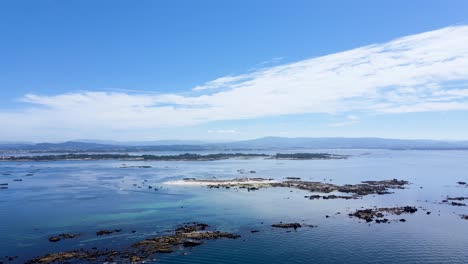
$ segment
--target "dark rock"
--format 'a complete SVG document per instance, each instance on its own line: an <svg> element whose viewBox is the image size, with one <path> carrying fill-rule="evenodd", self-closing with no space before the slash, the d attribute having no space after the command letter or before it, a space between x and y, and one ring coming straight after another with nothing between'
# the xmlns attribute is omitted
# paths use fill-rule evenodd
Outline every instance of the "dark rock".
<svg viewBox="0 0 468 264"><path fill-rule="evenodd" d="M179 227L175 230L176 234L179 233L188 233L198 231L202 231L209 227L207 224L201 223L191 223L193 224L186 225Z"/></svg>
<svg viewBox="0 0 468 264"><path fill-rule="evenodd" d="M81 236L81 234L75 234L63 233L56 236L49 237L49 241L52 242L57 242L63 239L72 239Z"/></svg>
<svg viewBox="0 0 468 264"><path fill-rule="evenodd" d="M451 200L462 201L466 199L468 199L468 197L447 197L447 200Z"/></svg>
<svg viewBox="0 0 468 264"><path fill-rule="evenodd" d="M403 213L414 213L418 210L417 209L416 207L408 206L403 206L405 207L382 208L364 209L355 211L354 213L349 214L350 217L354 217L365 220L367 222L371 222L376 218L380 218L384 217L384 213L387 213L396 215L400 215ZM381 222L387 223L388 219L377 219L376 221L377 223L383 223ZM377 220L379 220L379 222L377 222Z"/></svg>
<svg viewBox="0 0 468 264"><path fill-rule="evenodd" d="M192 247L201 245L204 242L193 240L186 240L186 242L185 240L183 244L184 246L185 247Z"/></svg>
<svg viewBox="0 0 468 264"><path fill-rule="evenodd" d="M62 239L58 236L52 236L54 237L49 237L49 241L52 242L57 242L61 240Z"/></svg>
<svg viewBox="0 0 468 264"><path fill-rule="evenodd" d="M460 181L456 183L458 183L458 184L462 185L466 185L466 182Z"/></svg>
<svg viewBox="0 0 468 264"><path fill-rule="evenodd" d="M101 230L96 232L97 237L98 236L111 234L113 233L122 231L122 229L116 229L114 230Z"/></svg>
<svg viewBox="0 0 468 264"><path fill-rule="evenodd" d="M294 228L296 230L297 228L301 228L301 224L297 223L281 223L277 224L273 224L272 227L279 228Z"/></svg>
<svg viewBox="0 0 468 264"><path fill-rule="evenodd" d="M416 209L418 208L410 206L406 206L404 207L403 208L403 212L406 213L414 213L418 210Z"/></svg>

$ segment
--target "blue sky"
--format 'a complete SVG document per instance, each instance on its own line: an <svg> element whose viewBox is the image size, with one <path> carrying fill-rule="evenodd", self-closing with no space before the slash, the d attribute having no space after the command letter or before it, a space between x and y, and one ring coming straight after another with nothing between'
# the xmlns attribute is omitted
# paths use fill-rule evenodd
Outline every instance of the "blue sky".
<svg viewBox="0 0 468 264"><path fill-rule="evenodd" d="M4 125L0 132L0 140L56 141L86 138L125 140L187 139L222 140L244 139L265 136L332 136L455 139L468 139L468 46L468 7L468 1L312 1L44 1L16 1L0 1L0 122Z"/></svg>

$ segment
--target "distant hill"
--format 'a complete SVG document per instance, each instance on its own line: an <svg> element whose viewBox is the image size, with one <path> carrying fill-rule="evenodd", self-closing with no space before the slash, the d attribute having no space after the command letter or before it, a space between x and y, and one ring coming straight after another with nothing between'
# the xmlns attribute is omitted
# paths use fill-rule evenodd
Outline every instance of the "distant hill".
<svg viewBox="0 0 468 264"><path fill-rule="evenodd" d="M120 141L104 140L84 139L80 139L78 140L74 140L75 142L90 143L125 146L163 146L186 145L196 145L209 144L210 142L203 141L199 140L167 140L145 141Z"/></svg>
<svg viewBox="0 0 468 264"><path fill-rule="evenodd" d="M468 141L414 140L389 139L377 138L295 138L273 137L267 137L258 139L223 143L208 143L201 141L187 141L171 140L144 142L126 142L85 140L81 141L71 141L60 143L43 143L33 144L6 142L0 145L0 151L49 152L127 152L150 151L195 151L210 150L214 151L237 150L264 150L287 149L376 149L415 150L468 150ZM113 144L95 143L97 142L107 142Z"/></svg>
<svg viewBox="0 0 468 264"><path fill-rule="evenodd" d="M228 148L243 148L266 149L276 148L281 149L287 148L296 149L325 149L329 148L338 149L468 149L468 141L448 141L426 140L410 140L394 139L372 138L295 138L273 137L266 137L257 139L221 144L219 145Z"/></svg>
<svg viewBox="0 0 468 264"><path fill-rule="evenodd" d="M127 152L150 151L168 151L172 150L177 151L196 151L206 149L200 145L173 145L139 146L119 145L117 141L115 145L111 144L102 144L85 142L69 141L68 142L58 143L42 143L27 145L20 145L8 144L0 145L0 151L12 151L35 152Z"/></svg>

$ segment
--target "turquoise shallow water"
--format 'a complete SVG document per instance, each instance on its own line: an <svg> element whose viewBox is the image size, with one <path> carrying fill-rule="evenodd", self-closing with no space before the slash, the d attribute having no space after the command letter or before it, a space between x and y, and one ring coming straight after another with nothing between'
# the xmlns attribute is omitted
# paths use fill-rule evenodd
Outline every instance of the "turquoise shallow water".
<svg viewBox="0 0 468 264"><path fill-rule="evenodd" d="M205 162L138 162L104 161L0 162L0 183L8 183L8 189L0 191L0 256L19 256L13 263L18 263L46 253L79 248L104 247L124 248L136 241L172 230L179 224L190 221L205 222L217 229L242 234L241 239L208 241L205 245L183 251L156 256L158 263L468 263L468 221L460 219L459 214L468 214L468 207L455 207L439 203L447 196L468 196L468 187L458 186L457 181L468 181L468 151L408 151L362 150L347 151L333 150L334 153L353 155L348 160L289 161L285 160L239 159ZM165 181L187 177L206 178L232 178L242 176L265 177L281 180L289 176L300 177L304 180L325 181L337 184L356 183L365 180L403 179L412 182L408 189L398 190L393 194L378 196L368 196L358 200L309 200L304 198L307 192L282 188L266 189L253 192L163 185ZM414 205L432 212L429 216L421 209L413 215L405 215L407 223L367 224L348 217L348 213L361 207ZM317 228L304 228L290 232L270 228L271 223L291 221L317 225ZM82 237L54 243L48 242L47 237L64 232L83 233ZM120 233L104 237L94 236L97 229L123 229ZM149 165L153 168L119 168L123 165ZM238 169L255 170L256 174L240 175ZM260 230L256 234L250 230Z"/></svg>

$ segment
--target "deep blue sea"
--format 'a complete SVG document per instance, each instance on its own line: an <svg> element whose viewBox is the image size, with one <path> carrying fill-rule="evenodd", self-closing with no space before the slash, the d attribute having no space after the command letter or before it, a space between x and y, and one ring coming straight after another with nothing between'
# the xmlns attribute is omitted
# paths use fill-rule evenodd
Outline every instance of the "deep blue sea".
<svg viewBox="0 0 468 264"><path fill-rule="evenodd" d="M185 222L204 222L216 229L240 234L242 238L235 240L224 239L209 241L200 246L167 254L155 255L156 263L423 263L468 263L468 221L461 219L460 214L468 214L468 206L451 206L440 202L448 196L468 196L468 187L457 184L458 180L468 182L468 151L403 151L381 150L323 150L337 154L350 154L351 158L343 160L309 160L233 159L217 161L152 162L118 161L0 162L0 183L8 183L8 189L0 189L0 263L20 263L43 254L82 248L124 248L139 240L164 233ZM366 180L402 179L410 181L408 188L386 195L367 196L357 200L311 200L303 198L311 192L282 188L262 189L258 191L215 189L197 186L193 187L165 185L164 182L188 177L228 179L248 176L283 180L287 177L300 177L304 180L328 182L336 184L351 184ZM405 204L420 207L417 213L403 216L407 221L388 224L366 223L348 216L349 212L366 207L405 206ZM281 222L298 222L318 226L314 228L305 227L292 232L282 229L272 229L271 224ZM61 233L82 233L83 236L54 243L48 242L48 237ZM96 236L95 232L102 229L122 229L121 232L107 236ZM123 165L130 166L148 165L152 168L119 168ZM254 174L239 174L240 169L257 172ZM3 256L19 256L13 261L5 260ZM260 230L256 234L250 230Z"/></svg>

